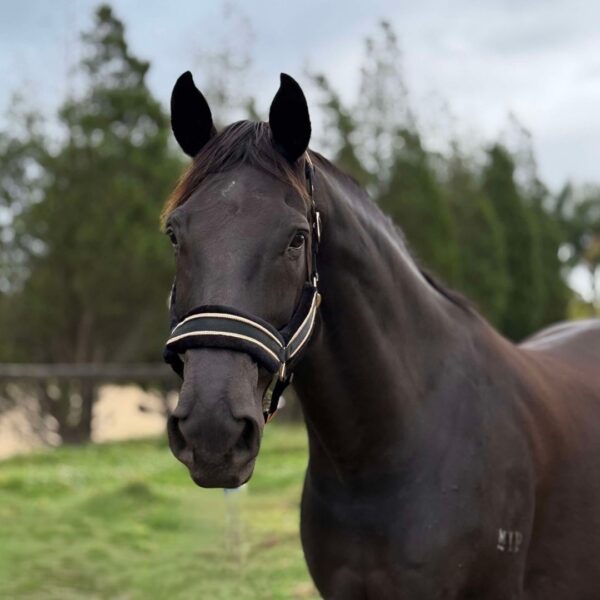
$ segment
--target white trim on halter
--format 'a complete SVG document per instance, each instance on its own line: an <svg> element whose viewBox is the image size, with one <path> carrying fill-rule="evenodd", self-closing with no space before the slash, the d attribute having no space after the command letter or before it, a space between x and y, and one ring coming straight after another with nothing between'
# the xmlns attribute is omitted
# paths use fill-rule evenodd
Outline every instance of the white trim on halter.
<svg viewBox="0 0 600 600"><path fill-rule="evenodd" d="M209 331L194 331L169 338L167 343L171 344L182 339L194 336L212 336L210 335L235 338L250 342L259 347L270 355L277 363L281 363L280 358L269 348L257 340L248 336L231 332L215 331L207 330Z"/></svg>
<svg viewBox="0 0 600 600"><path fill-rule="evenodd" d="M227 313L217 313L210 312L206 313L201 313L192 315L186 318L182 321L173 329L173 333L181 326L190 321L201 318L222 318L242 322L250 325L266 334L271 338L282 348L284 347L281 341L274 334L264 327L254 321L240 316Z"/></svg>
<svg viewBox="0 0 600 600"><path fill-rule="evenodd" d="M308 321L310 324L303 338L296 348L287 358L288 361L293 358L301 349L309 338L312 332L316 315L316 310L320 302L320 295L317 291L313 297L312 303L308 313L300 326L290 340L286 346L286 350L291 345L304 329Z"/></svg>

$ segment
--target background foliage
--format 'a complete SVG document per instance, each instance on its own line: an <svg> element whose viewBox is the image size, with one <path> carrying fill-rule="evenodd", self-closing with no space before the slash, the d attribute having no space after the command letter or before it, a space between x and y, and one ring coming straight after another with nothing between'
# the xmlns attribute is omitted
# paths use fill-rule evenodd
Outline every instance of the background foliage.
<svg viewBox="0 0 600 600"><path fill-rule="evenodd" d="M85 52L78 69L83 82L80 92L66 98L57 116L59 128L46 126L42 117L15 104L8 128L0 134L0 361L97 363L158 360L166 328L165 303L170 282L171 258L169 245L157 228L160 206L182 170L182 154L173 147L166 112L145 84L150 64L131 53L124 26L108 5L99 7L93 28L81 36ZM598 306L597 278L600 267L600 190L596 187L566 185L557 195L550 192L538 176L528 133L518 126L521 144L516 150L499 140L484 148L468 148L458 139L447 140L446 150L431 150L410 102L399 44L392 28L384 22L366 43L355 104L345 103L325 73L310 73L313 113L322 117L325 153L366 187L374 199L401 227L417 259L451 285L465 293L497 328L514 341L571 314L592 315ZM96 389L79 382L60 384L48 382L33 390L43 422L51 425L64 443L89 440ZM252 56L227 45L206 55L209 77L206 95L218 104L221 116L234 109L256 119L256 109L246 79ZM583 265L588 271L596 302L587 305L568 288L564 279L571 268ZM15 397L4 389L3 401ZM238 38L252 40L247 31Z"/></svg>

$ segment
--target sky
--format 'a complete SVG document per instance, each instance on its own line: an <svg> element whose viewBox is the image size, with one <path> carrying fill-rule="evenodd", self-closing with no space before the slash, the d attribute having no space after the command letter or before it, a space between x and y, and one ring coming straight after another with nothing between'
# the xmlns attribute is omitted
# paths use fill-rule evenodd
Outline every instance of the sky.
<svg viewBox="0 0 600 600"><path fill-rule="evenodd" d="M481 145L510 134L511 113L530 131L542 179L556 191L568 180L579 182L600 182L598 160L600 149L600 2L585 0L373 0L366 2L343 0L284 2L272 0L228 1L235 14L246 17L253 36L240 36L239 18L226 18L223 0L115 0L110 4L127 26L127 37L135 53L150 61L149 87L166 105L175 79L185 70L191 69L200 88L208 66L201 61L202 50L225 43L237 48L247 46L253 57L253 68L245 79L243 94L257 97L259 108L264 114L277 87L279 72L286 72L301 81L310 101L316 94L308 82L307 68L326 74L348 103L355 99L365 36L375 34L381 18L390 21L399 38L412 105L420 123L432 136L452 133ZM0 3L0 115L9 108L15 91L21 92L29 104L51 113L73 87L72 68L80 56L79 32L90 27L96 0L5 0Z"/></svg>
<svg viewBox="0 0 600 600"><path fill-rule="evenodd" d="M600 144L600 3L589 0L421 0L352 2L348 0L308 1L293 3L262 0L238 1L234 6L249 19L254 39L250 46L255 66L241 93L255 95L266 112L281 71L288 72L305 84L307 67L326 73L348 101L355 97L365 37L376 32L378 20L385 18L393 24L403 51L406 76L415 112L426 128L457 128L460 134L487 141L507 132L511 112L531 131L542 178L555 190L567 180L600 181L598 166ZM79 54L78 33L91 25L96 0L26 0L0 3L0 110L7 108L16 89L34 104L52 111L70 88L69 73ZM156 95L166 103L174 81L181 72L191 68L200 86L204 72L199 57L202 49L220 43L234 44L232 21L225 18L221 0L116 0L111 4L126 24L128 37L135 52L153 63L148 82ZM440 122L439 109L443 104L449 108L452 124Z"/></svg>

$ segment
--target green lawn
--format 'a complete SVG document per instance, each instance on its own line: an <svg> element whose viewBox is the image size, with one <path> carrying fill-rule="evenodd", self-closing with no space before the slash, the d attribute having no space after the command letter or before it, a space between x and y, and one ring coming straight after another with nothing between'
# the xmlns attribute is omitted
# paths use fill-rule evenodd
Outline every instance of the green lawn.
<svg viewBox="0 0 600 600"><path fill-rule="evenodd" d="M254 476L247 488L226 498L223 491L196 488L184 468L171 456L164 439L60 449L0 463L0 599L9 599L201 599L272 599L317 598L305 566L298 534L300 492L306 461L306 441L303 429L274 423L267 428Z"/></svg>

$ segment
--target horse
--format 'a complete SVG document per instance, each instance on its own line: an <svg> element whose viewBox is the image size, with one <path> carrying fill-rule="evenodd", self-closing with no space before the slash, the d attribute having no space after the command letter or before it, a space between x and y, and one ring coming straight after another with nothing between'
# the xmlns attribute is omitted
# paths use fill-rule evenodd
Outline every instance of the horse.
<svg viewBox="0 0 600 600"><path fill-rule="evenodd" d="M165 206L162 223L177 252L171 307L173 332L167 344L168 358L183 377L178 404L168 422L169 447L199 486L228 488L244 484L252 474L266 420L293 370L307 429L309 456L301 502L301 538L309 573L325 599L587 600L600 599L600 420L600 320L558 324L516 345L499 334L465 299L425 273L413 259L399 229L385 216L357 183L317 152L309 150L311 123L306 99L298 82L283 73L266 122L237 121L217 133L208 104L188 71L177 80L171 96L172 130L181 148L193 159ZM302 347L290 350L295 335Z"/></svg>

